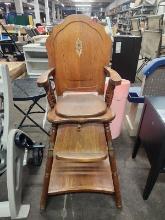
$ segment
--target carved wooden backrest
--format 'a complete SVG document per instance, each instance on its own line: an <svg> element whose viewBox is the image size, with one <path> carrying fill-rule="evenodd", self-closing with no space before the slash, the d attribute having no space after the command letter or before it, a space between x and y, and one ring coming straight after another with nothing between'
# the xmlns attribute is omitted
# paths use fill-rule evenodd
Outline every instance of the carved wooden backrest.
<svg viewBox="0 0 165 220"><path fill-rule="evenodd" d="M103 26L97 23L94 23L89 17L82 15L71 15L66 18L63 23L55 27L54 28L52 34L48 38L46 44L47 49L48 53L49 65L51 67L55 67L56 71L55 82L57 95L61 95L65 91L71 90L84 91L90 90L99 92L99 94L103 94L104 92L105 75L104 77L103 66L108 65L111 54L112 43L110 37L106 33Z"/></svg>

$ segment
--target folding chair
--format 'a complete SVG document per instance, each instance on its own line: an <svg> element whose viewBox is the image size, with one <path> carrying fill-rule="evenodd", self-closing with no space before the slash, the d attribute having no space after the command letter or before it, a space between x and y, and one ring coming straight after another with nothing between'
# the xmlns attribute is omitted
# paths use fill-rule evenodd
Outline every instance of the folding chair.
<svg viewBox="0 0 165 220"><path fill-rule="evenodd" d="M144 60L140 67L139 67L137 71L137 75L138 75L146 64L151 60L156 58L160 56L161 45L162 37L162 31L163 15L156 15L152 16L149 16L147 19L147 28L142 34L142 38L141 51L140 53L143 58L144 56Z"/></svg>
<svg viewBox="0 0 165 220"><path fill-rule="evenodd" d="M32 114L45 113L45 109L38 103L40 99L46 96L46 91L45 93L44 89L40 88L37 87L36 79L34 78L25 78L23 79L18 79L13 81L13 95L14 105L19 112L24 115L23 119L21 121L18 126L18 128L25 127L37 127L41 129L42 131L48 135L50 134L40 125L31 117ZM26 112L23 110L21 108L17 103L23 101L32 101L32 104L30 104L27 111ZM33 123L28 125L24 123L26 119L28 119ZM33 110L35 106L38 106L39 110L40 111L33 111Z"/></svg>

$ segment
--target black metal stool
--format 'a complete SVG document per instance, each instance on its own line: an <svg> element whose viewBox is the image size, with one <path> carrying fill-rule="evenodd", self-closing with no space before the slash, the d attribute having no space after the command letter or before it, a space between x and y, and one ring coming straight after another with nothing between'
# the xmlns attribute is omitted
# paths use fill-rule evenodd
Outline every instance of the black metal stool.
<svg viewBox="0 0 165 220"><path fill-rule="evenodd" d="M40 99L46 96L46 94L43 88L39 88L37 85L36 78L23 78L25 79L20 79L14 80L12 85L13 87L13 100L16 101L32 101L32 103L29 107L27 111L28 112L24 112L15 102L14 105L24 116L18 127L18 128L25 127L39 127L42 131L48 135L50 134L43 128L33 119L29 116L30 114L39 113L45 113L45 110L38 102ZM26 119L27 118L35 125L23 125ZM31 111L36 104L41 110L42 111Z"/></svg>

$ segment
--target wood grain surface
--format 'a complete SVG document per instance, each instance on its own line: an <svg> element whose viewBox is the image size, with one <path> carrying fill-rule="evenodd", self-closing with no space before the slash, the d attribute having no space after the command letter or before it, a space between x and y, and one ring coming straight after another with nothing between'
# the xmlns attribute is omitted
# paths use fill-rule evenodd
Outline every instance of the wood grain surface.
<svg viewBox="0 0 165 220"><path fill-rule="evenodd" d="M77 163L58 160L54 157L51 174L48 194L51 195L67 193L72 192L91 192L110 193L108 194L114 193L114 189L113 185L112 176L110 168L109 159L104 160L100 162L94 163Z"/></svg>
<svg viewBox="0 0 165 220"><path fill-rule="evenodd" d="M79 125L62 125L58 127L58 129L54 150L54 156L58 159L72 161L77 162L75 161L82 162L95 162L106 159L106 158L108 154L106 141L105 137L104 128L102 124L97 124L91 123L93 124L85 124L81 126Z"/></svg>
<svg viewBox="0 0 165 220"><path fill-rule="evenodd" d="M49 66L56 68L56 81L55 79L57 95L62 95L62 93L68 89L72 88L91 87L96 87L98 92L101 94L104 94L104 82L105 84L104 66L108 65L110 60L111 50L112 43L110 37L106 33L103 26L97 23L94 23L88 16L82 15L71 15L66 18L63 23L54 27L53 32L48 38L46 44L47 49L48 53Z"/></svg>
<svg viewBox="0 0 165 220"><path fill-rule="evenodd" d="M106 102L105 104L104 97L91 94L70 94L72 95L67 95L58 99L55 109L57 114L60 116L65 117L94 117L105 114L107 109Z"/></svg>
<svg viewBox="0 0 165 220"><path fill-rule="evenodd" d="M112 173L112 177L113 183L115 194L115 200L117 208L122 208L122 202L120 190L120 186L119 181L117 169L116 161L114 149L112 145L112 139L109 123L105 123L104 126L105 130L105 134L107 142L108 147L109 159L111 169Z"/></svg>
<svg viewBox="0 0 165 220"><path fill-rule="evenodd" d="M9 62L1 61L0 64L6 64L8 66L9 70L9 74L12 80L13 80L19 77L25 73L26 73L26 66L24 62Z"/></svg>
<svg viewBox="0 0 165 220"><path fill-rule="evenodd" d="M49 69L40 75L37 80L37 83L39 87L43 87L47 86L48 80L49 82L49 77L52 75L56 76L55 75L55 68L51 68Z"/></svg>
<svg viewBox="0 0 165 220"><path fill-rule="evenodd" d="M40 204L40 210L44 210L46 206L47 196L48 198L48 192L50 177L52 167L53 159L53 150L55 149L53 149L57 133L57 126L55 125L53 125L51 129L50 141L50 145L48 149L46 161L45 173L44 175L42 191L41 195Z"/></svg>
<svg viewBox="0 0 165 220"><path fill-rule="evenodd" d="M104 70L106 74L106 76L110 77L112 84L116 86L116 85L120 85L121 83L122 78L121 77L117 72L109 67L105 66L104 69Z"/></svg>
<svg viewBox="0 0 165 220"><path fill-rule="evenodd" d="M61 124L80 123L79 124L94 122L101 123L108 122L112 121L115 117L115 115L111 110L109 107L106 112L106 113L100 116L92 117L87 117L89 118L83 117L67 117L69 118L65 117L62 117L56 114L55 109L55 107L49 111L47 117L47 118L50 123Z"/></svg>
<svg viewBox="0 0 165 220"><path fill-rule="evenodd" d="M93 22L89 17L82 15L71 15L66 18L63 23L54 27L53 32L48 38L46 45L48 52L49 66L55 70L49 71L44 77L41 77L38 83L45 88L51 109L48 113L47 118L49 122L51 122L54 127L58 126L56 141L53 134L54 145L53 154L48 158L46 166L45 179L43 187L41 203L41 209L45 209L47 194L52 195L73 192L87 192L114 193L117 207L121 207L121 200L119 184L115 157L113 149L111 145L111 135L109 127L109 123L115 118L115 114L111 111L110 107L112 100L115 86L120 84L121 80L120 76L113 70L108 67L111 54L112 43L110 38L106 33L103 26ZM75 98L70 94L69 98L65 96L61 98L64 92L72 91L76 92L80 91L87 92L96 92L100 95L104 95L104 87L106 74L110 77L105 97L105 101L101 102L92 97L82 99L79 97ZM51 87L52 81L47 81L50 72L53 76L56 91ZM57 104L55 97L55 91L57 96Z"/></svg>

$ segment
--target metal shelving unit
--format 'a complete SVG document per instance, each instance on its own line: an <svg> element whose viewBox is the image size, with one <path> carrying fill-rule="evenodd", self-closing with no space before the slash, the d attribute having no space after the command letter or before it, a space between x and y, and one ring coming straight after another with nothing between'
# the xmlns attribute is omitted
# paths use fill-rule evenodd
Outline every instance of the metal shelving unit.
<svg viewBox="0 0 165 220"><path fill-rule="evenodd" d="M116 22L123 27L123 34L124 32L128 33L131 29L131 18L141 18L143 19L149 15L156 13L156 6L142 4L134 8L130 8L130 2L128 2L121 5L116 8L110 9L112 10L108 12L108 16L110 16L112 21Z"/></svg>
<svg viewBox="0 0 165 220"><path fill-rule="evenodd" d="M8 39L4 41L1 38L0 42L1 50L0 52L3 57L8 60L9 53L10 54L12 54L15 58L16 56L17 60L22 61L24 61L24 55L23 53L17 45L14 38L13 37L11 32L10 34L2 23L0 23L0 27L1 26L4 33L6 33L6 34L8 38ZM9 50L4 50L2 49L3 45L8 45L8 46L12 48Z"/></svg>

